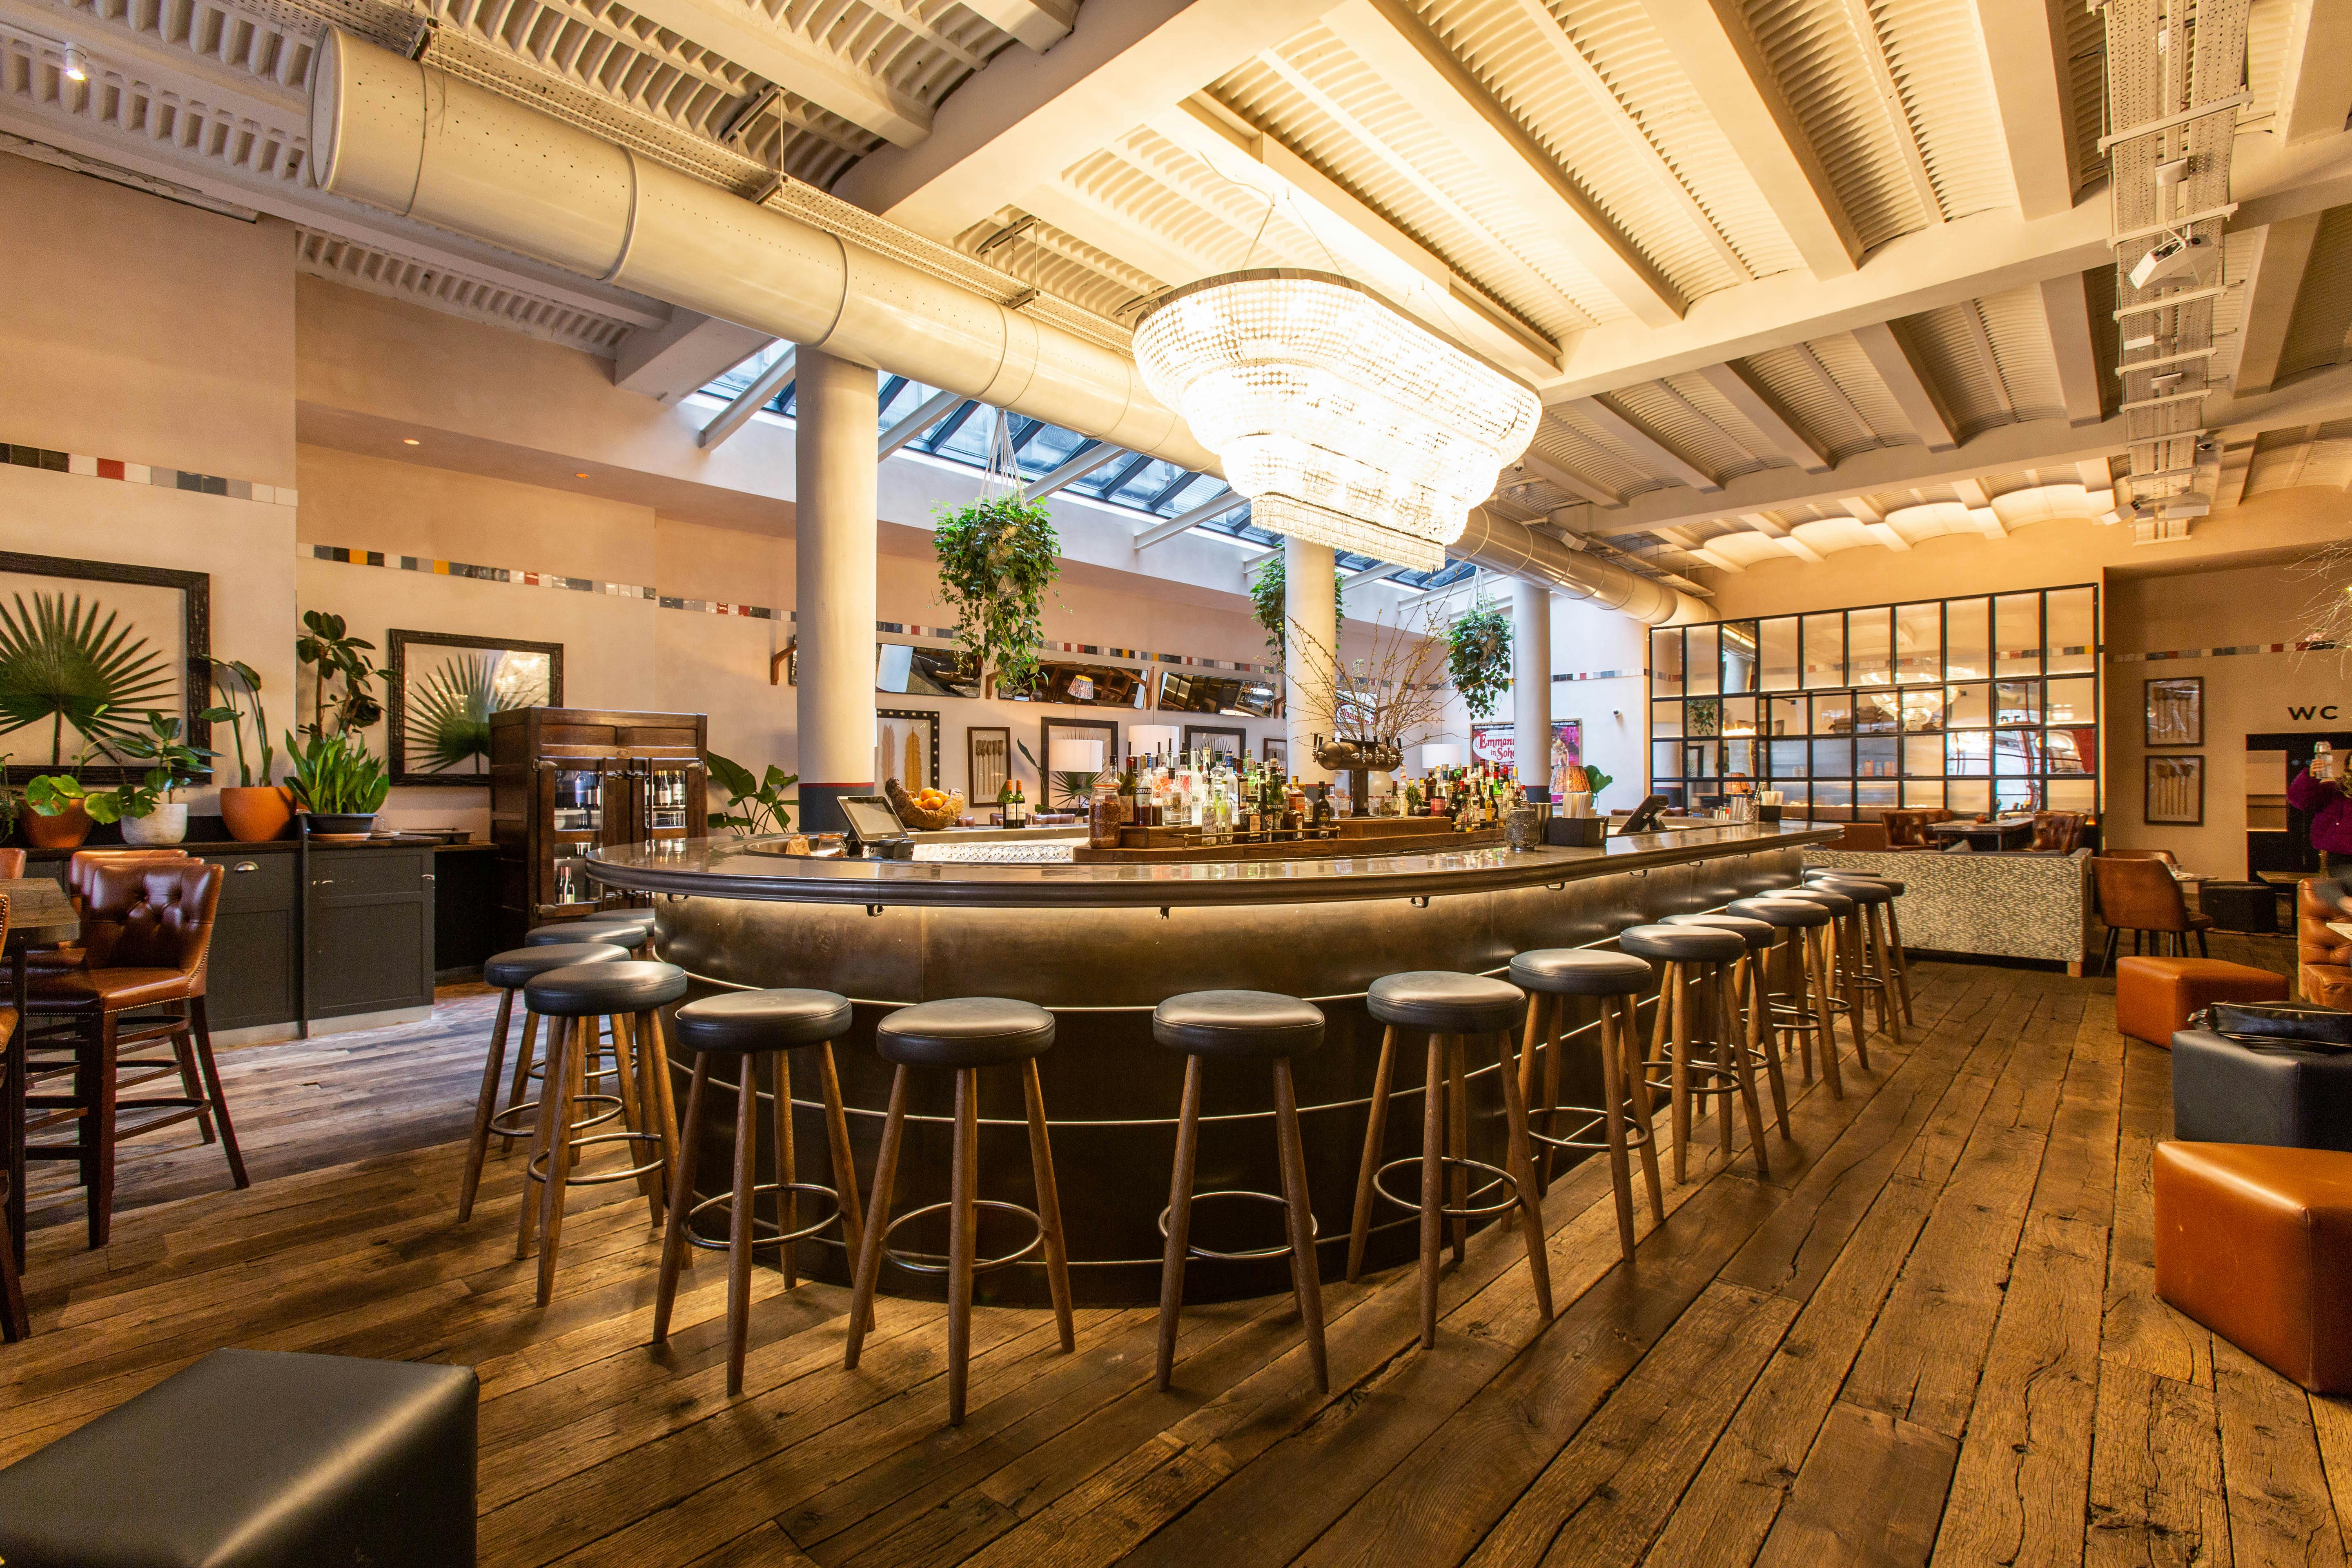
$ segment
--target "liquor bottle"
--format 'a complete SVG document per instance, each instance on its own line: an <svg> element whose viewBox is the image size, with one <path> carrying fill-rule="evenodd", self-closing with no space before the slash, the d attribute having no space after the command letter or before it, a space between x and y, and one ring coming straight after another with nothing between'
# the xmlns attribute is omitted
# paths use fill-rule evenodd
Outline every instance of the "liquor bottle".
<svg viewBox="0 0 2352 1568"><path fill-rule="evenodd" d="M1330 796L1329 782L1320 782L1318 786L1318 794L1313 813L1312 825L1319 836L1334 831L1334 811Z"/></svg>
<svg viewBox="0 0 2352 1568"><path fill-rule="evenodd" d="M1138 827L1150 826L1150 786L1148 774L1139 767L1136 757L1129 753L1125 762L1124 775L1127 779L1129 797L1129 824Z"/></svg>
<svg viewBox="0 0 2352 1568"><path fill-rule="evenodd" d="M1006 803L1004 816L1004 824L1007 828L1017 829L1025 826L1026 810L1024 793L1017 781L1013 786L1012 794Z"/></svg>

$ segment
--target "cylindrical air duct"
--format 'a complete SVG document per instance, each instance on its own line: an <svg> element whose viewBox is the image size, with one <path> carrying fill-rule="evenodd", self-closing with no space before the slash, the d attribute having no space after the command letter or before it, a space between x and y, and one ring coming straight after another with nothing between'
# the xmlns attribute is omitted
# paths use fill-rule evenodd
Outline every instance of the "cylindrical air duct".
<svg viewBox="0 0 2352 1568"><path fill-rule="evenodd" d="M1559 540L1481 508L1472 511L1464 535L1448 547L1449 552L1509 576L1544 584L1556 594L1589 601L1648 625L1662 625L1676 619L1703 619L1706 610L1677 590L1618 568L1573 549Z"/></svg>

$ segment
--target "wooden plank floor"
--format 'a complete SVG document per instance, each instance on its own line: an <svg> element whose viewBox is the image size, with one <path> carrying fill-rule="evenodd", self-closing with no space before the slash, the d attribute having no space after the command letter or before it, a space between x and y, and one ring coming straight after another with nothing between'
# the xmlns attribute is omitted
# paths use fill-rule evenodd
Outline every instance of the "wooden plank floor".
<svg viewBox="0 0 2352 1568"><path fill-rule="evenodd" d="M221 1192L217 1152L188 1142L129 1154L113 1246L84 1252L77 1208L45 1177L29 1278L37 1337L0 1351L0 1463L19 1458L220 1344L462 1362L480 1369L484 1563L1088 1567L1099 1564L1625 1564L2342 1563L2352 1479L2352 1404L2310 1397L2154 1300L2147 1161L2170 1123L2167 1057L2114 1033L2112 983L1986 964L1924 964L1916 1029L1905 1047L1881 1037L1843 1101L1804 1091L1766 1178L1709 1159L1623 1268L1603 1172L1591 1163L1555 1186L1545 1211L1559 1319L1538 1322L1517 1237L1489 1231L1444 1280L1439 1349L1421 1352L1410 1273L1328 1290L1333 1394L1314 1394L1286 1298L1188 1313L1174 1393L1153 1392L1150 1310L1081 1312L1077 1353L1060 1355L1044 1312L981 1309L969 1425L943 1429L943 1310L886 1300L859 1372L840 1368L844 1292L761 1273L744 1399L725 1399L720 1269L696 1269L667 1352L646 1349L655 1247L634 1188L587 1189L574 1209L555 1304L534 1310L530 1270L511 1258L518 1160L495 1161L474 1223L453 1220L461 1150L448 1141L479 1069L478 1000L389 1040L354 1036L234 1053L226 1067L257 1173L249 1193ZM2228 955L2285 969L2292 944L2238 941Z"/></svg>

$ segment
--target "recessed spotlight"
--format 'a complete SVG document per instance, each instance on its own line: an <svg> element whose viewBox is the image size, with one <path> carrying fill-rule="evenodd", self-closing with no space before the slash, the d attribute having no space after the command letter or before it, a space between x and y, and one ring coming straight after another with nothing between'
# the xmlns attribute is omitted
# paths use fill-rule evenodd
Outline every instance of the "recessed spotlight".
<svg viewBox="0 0 2352 1568"><path fill-rule="evenodd" d="M574 477L578 479L585 479L589 477L588 473L584 471L576 472Z"/></svg>
<svg viewBox="0 0 2352 1568"><path fill-rule="evenodd" d="M89 79L89 58L78 44L68 42L63 48L63 73L67 79L76 82L86 82Z"/></svg>
<svg viewBox="0 0 2352 1568"><path fill-rule="evenodd" d="M408 437L403 438L403 444L413 447L421 446L421 441L417 438Z"/></svg>

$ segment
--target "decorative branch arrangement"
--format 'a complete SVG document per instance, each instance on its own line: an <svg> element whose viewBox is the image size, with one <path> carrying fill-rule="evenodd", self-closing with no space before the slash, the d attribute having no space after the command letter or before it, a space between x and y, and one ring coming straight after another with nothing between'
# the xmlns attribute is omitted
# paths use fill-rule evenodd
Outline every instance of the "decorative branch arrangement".
<svg viewBox="0 0 2352 1568"><path fill-rule="evenodd" d="M2303 556L2291 570L2295 575L2311 579L2317 586L2305 611L2305 622L2297 641L2307 650L2333 649L2340 666L2352 658L2352 539L2329 542Z"/></svg>
<svg viewBox="0 0 2352 1568"><path fill-rule="evenodd" d="M1267 634L1266 646L1279 664L1286 656L1286 571L1285 555L1277 552L1262 564L1248 584L1255 620ZM1344 601L1345 575L1334 570L1335 637L1345 625Z"/></svg>
<svg viewBox="0 0 2352 1568"><path fill-rule="evenodd" d="M1292 624L1303 687L1301 708L1315 731L1333 739L1401 747L1409 731L1433 731L1444 713L1448 645L1442 627L1433 620L1418 627L1374 620L1365 656L1347 660L1301 625Z"/></svg>

